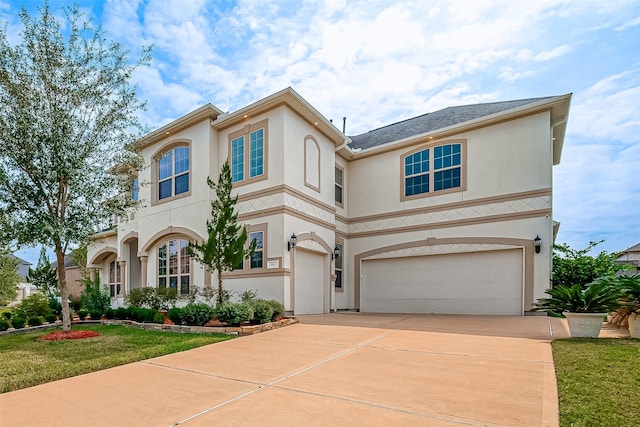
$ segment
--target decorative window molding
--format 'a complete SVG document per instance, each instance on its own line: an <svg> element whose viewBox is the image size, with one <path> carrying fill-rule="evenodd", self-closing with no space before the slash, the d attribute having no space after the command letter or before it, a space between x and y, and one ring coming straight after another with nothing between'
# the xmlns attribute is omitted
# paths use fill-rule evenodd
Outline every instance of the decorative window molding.
<svg viewBox="0 0 640 427"><path fill-rule="evenodd" d="M152 192L152 205L163 203L190 195L192 186L191 181L192 175L191 170L192 160L191 140L179 140L169 142L159 149L152 157L152 175L155 180Z"/></svg>
<svg viewBox="0 0 640 427"><path fill-rule="evenodd" d="M247 125L241 129L229 134L229 139L228 150L233 186L235 187L266 179L268 178L268 119L264 119L256 123Z"/></svg>
<svg viewBox="0 0 640 427"><path fill-rule="evenodd" d="M401 201L443 194L464 191L466 190L466 167L467 163L466 152L466 140L451 140L432 143L414 150L401 156Z"/></svg>
<svg viewBox="0 0 640 427"><path fill-rule="evenodd" d="M157 262L158 282L157 284L158 288L166 288L175 289L179 295L185 295L189 294L192 280L191 277L191 260L188 253L188 247L189 243L186 239L174 238L165 241L159 244L157 253L158 255Z"/></svg>
<svg viewBox="0 0 640 427"><path fill-rule="evenodd" d="M305 186L313 189L318 192L320 192L320 187L321 177L320 179L321 167L320 148L316 139L312 135L307 135L304 140L305 148L304 152L305 162L304 177L305 175Z"/></svg>
<svg viewBox="0 0 640 427"><path fill-rule="evenodd" d="M335 203L337 206L344 207L344 168L336 165L335 168Z"/></svg>

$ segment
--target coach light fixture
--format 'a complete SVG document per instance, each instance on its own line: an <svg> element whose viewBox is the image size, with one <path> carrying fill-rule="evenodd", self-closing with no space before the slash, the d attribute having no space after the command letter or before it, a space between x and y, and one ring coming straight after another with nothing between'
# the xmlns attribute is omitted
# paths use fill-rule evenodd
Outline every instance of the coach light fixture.
<svg viewBox="0 0 640 427"><path fill-rule="evenodd" d="M534 239L534 243L535 251L536 253L540 253L542 243L542 239L538 236L540 235L536 235L536 236Z"/></svg>
<svg viewBox="0 0 640 427"><path fill-rule="evenodd" d="M340 249L337 244L336 245L333 250L332 255L332 260L334 260L340 256Z"/></svg>
<svg viewBox="0 0 640 427"><path fill-rule="evenodd" d="M288 251L291 251L293 248L294 250L297 243L297 236L293 233L287 243L288 245Z"/></svg>

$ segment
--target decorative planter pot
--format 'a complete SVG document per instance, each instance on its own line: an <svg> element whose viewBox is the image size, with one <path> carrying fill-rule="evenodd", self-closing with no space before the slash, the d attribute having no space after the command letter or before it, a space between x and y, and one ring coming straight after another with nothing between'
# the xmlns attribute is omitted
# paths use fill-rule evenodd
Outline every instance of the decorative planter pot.
<svg viewBox="0 0 640 427"><path fill-rule="evenodd" d="M598 338L603 322L607 315L607 313L581 313L565 312L564 314L567 319L570 331L571 337L583 337Z"/></svg>
<svg viewBox="0 0 640 427"><path fill-rule="evenodd" d="M633 338L640 338L640 315L632 314L631 314L628 319L629 328L630 336Z"/></svg>

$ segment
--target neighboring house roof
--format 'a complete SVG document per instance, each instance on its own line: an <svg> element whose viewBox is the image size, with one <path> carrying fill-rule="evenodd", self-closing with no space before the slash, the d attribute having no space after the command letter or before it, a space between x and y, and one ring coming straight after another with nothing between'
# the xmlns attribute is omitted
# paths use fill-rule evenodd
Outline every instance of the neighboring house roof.
<svg viewBox="0 0 640 427"><path fill-rule="evenodd" d="M635 245L630 247L621 252L623 253L632 252L640 252L640 243L639 243Z"/></svg>
<svg viewBox="0 0 640 427"><path fill-rule="evenodd" d="M369 148L451 126L519 107L541 101L550 99L553 97L542 97L518 100L450 107L395 123L358 135L350 136L351 140L350 147L364 149Z"/></svg>
<svg viewBox="0 0 640 427"><path fill-rule="evenodd" d="M29 273L29 268L32 264L31 263L12 254L8 254L9 257L18 261L18 274L22 279L26 279Z"/></svg>
<svg viewBox="0 0 640 427"><path fill-rule="evenodd" d="M72 259L71 254L66 254L64 258L64 266L65 268L69 268L78 267L78 264L72 261ZM55 261L51 263L51 268L53 269L57 269L58 263L59 262Z"/></svg>

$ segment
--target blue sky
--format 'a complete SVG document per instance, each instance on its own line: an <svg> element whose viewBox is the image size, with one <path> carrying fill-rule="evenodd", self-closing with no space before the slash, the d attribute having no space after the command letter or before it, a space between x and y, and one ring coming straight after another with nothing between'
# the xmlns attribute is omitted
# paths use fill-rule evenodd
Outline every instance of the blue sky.
<svg viewBox="0 0 640 427"><path fill-rule="evenodd" d="M311 0L299 1L115 0L97 1L82 0L77 2L96 23L101 23L109 38L122 42L135 54L142 45L154 45L152 65L135 73L140 97L149 101L149 110L140 114L144 122L154 129L208 102L230 112L290 85L328 118L340 122L347 115L347 134L357 134L383 125L450 106L572 93L573 97L561 165L554 167L554 219L561 222L557 243L567 243L576 248L586 247L590 241L605 240L597 249L618 252L640 241L640 1L507 0L503 1L370 1ZM32 14L41 1L0 0L0 18L7 23L9 35L17 41L20 28L16 13L23 4ZM63 17L61 7L73 2L50 0L51 10ZM22 251L17 255L36 263L38 249Z"/></svg>

